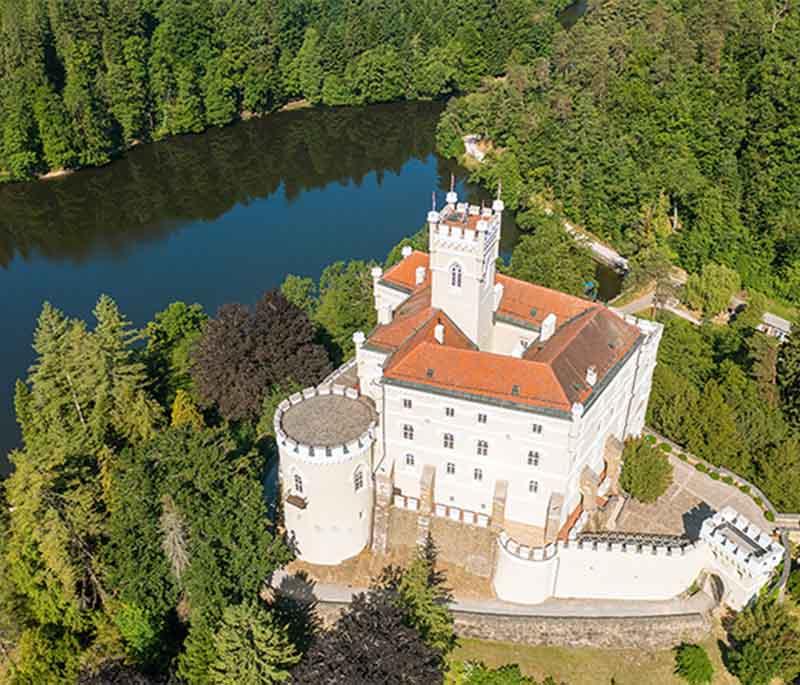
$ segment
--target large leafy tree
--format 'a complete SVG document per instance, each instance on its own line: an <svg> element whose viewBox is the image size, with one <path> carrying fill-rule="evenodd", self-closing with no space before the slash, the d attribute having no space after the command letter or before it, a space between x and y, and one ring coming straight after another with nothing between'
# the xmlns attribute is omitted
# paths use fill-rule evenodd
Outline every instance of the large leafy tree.
<svg viewBox="0 0 800 685"><path fill-rule="evenodd" d="M293 671L293 678L298 682L350 685L372 685L377 682L391 685L427 683L433 685L443 682L440 653L425 643L417 631L407 625L406 613L399 607L394 591L383 588L375 588L366 593L357 594L330 631L319 633L302 661Z"/></svg>
<svg viewBox="0 0 800 685"><path fill-rule="evenodd" d="M251 309L239 304L223 305L215 318L208 321L195 349L192 375L197 390L205 404L216 405L224 418L234 420L254 418L260 409L264 398L271 386L290 381L306 386L316 384L330 371L330 363L325 349L315 342L315 330L307 315L277 291L270 291Z"/></svg>
<svg viewBox="0 0 800 685"><path fill-rule="evenodd" d="M577 242L566 232L559 219L536 211L530 211L520 216L519 224L530 233L523 234L513 252L510 260L509 273L516 278L533 282L543 286L579 295L585 294L587 282L593 279L594 264L587 248Z"/></svg>
<svg viewBox="0 0 800 685"><path fill-rule="evenodd" d="M704 648L700 645L683 643L675 649L675 673L691 685L709 685L712 681L714 674L714 668Z"/></svg>
<svg viewBox="0 0 800 685"><path fill-rule="evenodd" d="M665 493L672 481L672 474L673 470L668 458L662 450L658 449L654 442L643 439L628 441L623 452L623 464L620 479L620 485L637 500L648 503L654 502Z"/></svg>
<svg viewBox="0 0 800 685"><path fill-rule="evenodd" d="M787 420L800 430L800 326L796 325L788 340L779 348L777 363L777 378L780 395L781 408Z"/></svg>

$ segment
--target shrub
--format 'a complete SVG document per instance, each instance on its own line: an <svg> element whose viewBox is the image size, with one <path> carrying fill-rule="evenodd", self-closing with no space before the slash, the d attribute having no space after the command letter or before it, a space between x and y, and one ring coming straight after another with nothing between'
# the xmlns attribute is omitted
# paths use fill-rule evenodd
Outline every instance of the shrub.
<svg viewBox="0 0 800 685"><path fill-rule="evenodd" d="M623 455L623 463L620 484L631 496L640 501L648 503L656 501L668 488L672 481L673 468L665 454L646 440L630 440L625 447Z"/></svg>
<svg viewBox="0 0 800 685"><path fill-rule="evenodd" d="M750 492L750 487L747 485L740 485L738 486L740 490L740 491L744 493L745 494L749 494Z"/></svg>
<svg viewBox="0 0 800 685"><path fill-rule="evenodd" d="M770 510L765 510L764 512L764 516L766 520L770 522L774 522L775 521L775 517L774 513Z"/></svg>
<svg viewBox="0 0 800 685"><path fill-rule="evenodd" d="M678 454L678 455L681 460L685 462L688 462L689 460L688 456L684 453L682 452Z"/></svg>
<svg viewBox="0 0 800 685"><path fill-rule="evenodd" d="M695 464L695 469L703 473L707 473L707 469L704 464L703 464L699 462Z"/></svg>
<svg viewBox="0 0 800 685"><path fill-rule="evenodd" d="M644 440L648 445L652 445L656 443L656 439L655 436L651 435L645 435Z"/></svg>
<svg viewBox="0 0 800 685"><path fill-rule="evenodd" d="M726 475L722 477L722 481L728 485L732 485L734 483L734 479L730 476Z"/></svg>
<svg viewBox="0 0 800 685"><path fill-rule="evenodd" d="M763 507L763 500L759 497L755 496L757 497L754 497L754 501L759 507Z"/></svg>
<svg viewBox="0 0 800 685"><path fill-rule="evenodd" d="M659 449L660 449L666 453L670 453L671 451L671 447L668 443L664 442L663 442L658 445Z"/></svg>
<svg viewBox="0 0 800 685"><path fill-rule="evenodd" d="M711 471L709 474L712 479L715 480L719 481L721 477L719 473L715 471Z"/></svg>
<svg viewBox="0 0 800 685"><path fill-rule="evenodd" d="M683 643L675 649L675 673L691 685L707 685L711 683L714 675L714 668L704 648L700 645Z"/></svg>

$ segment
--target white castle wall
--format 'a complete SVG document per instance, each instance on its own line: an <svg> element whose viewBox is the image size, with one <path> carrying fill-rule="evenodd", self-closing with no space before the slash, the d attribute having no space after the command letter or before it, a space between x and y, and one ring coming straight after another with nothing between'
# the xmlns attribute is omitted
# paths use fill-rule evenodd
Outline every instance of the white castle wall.
<svg viewBox="0 0 800 685"><path fill-rule="evenodd" d="M330 448L299 443L284 433L281 424L283 413L292 405L316 395L332 393L358 399L358 392L335 385L307 389L282 403L275 415L275 429L279 452L279 474L284 502L284 518L287 535L296 547L297 557L312 564L335 565L358 554L370 542L373 513L374 491L372 472L372 457L375 428L373 424L363 435L350 442ZM358 492L354 491L354 476L357 468L363 469L363 486ZM284 500L290 494L305 500L305 509ZM299 474L302 479L302 493L295 492L294 474Z"/></svg>
<svg viewBox="0 0 800 685"><path fill-rule="evenodd" d="M689 544L684 547L626 546L620 543L594 545L575 541L557 543L544 548L531 549L518 545L503 534L498 541L499 548L493 585L499 599L519 603L538 603L550 598L586 598L628 600L664 600L677 596L691 585L705 565L707 558L705 545Z"/></svg>
<svg viewBox="0 0 800 685"><path fill-rule="evenodd" d="M784 548L730 506L704 521L699 541L678 545L637 544L634 537L630 542L593 542L589 539L555 543L542 548L531 548L520 545L503 533L498 537L498 552L493 583L498 598L515 603L539 603L551 598L635 600L665 600L681 595L704 572L718 575L724 584L723 602L738 610L748 604L768 582L784 555ZM720 533L718 526L727 522L765 551L756 555Z"/></svg>

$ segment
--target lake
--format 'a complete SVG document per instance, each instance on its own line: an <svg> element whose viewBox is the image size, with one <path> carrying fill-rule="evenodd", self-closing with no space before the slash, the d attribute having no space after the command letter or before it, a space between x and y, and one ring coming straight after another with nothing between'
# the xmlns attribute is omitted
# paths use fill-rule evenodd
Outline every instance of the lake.
<svg viewBox="0 0 800 685"><path fill-rule="evenodd" d="M466 182L466 171L434 153L435 128L442 103L407 103L372 107L301 110L281 113L197 135L176 138L137 148L113 164L45 182L0 186L0 307L7 323L0 341L0 473L8 473L7 452L18 445L19 433L13 415L13 386L33 361L32 336L42 302L47 300L70 316L88 319L100 293L108 293L136 326L142 326L172 301L200 302L210 314L227 301L254 303L264 291L278 286L289 273L317 278L326 265L340 259L383 259L391 247L423 226L433 190L441 202L454 173L460 195L475 203L490 199L483 190ZM615 274L600 267L597 274L601 298L615 294ZM512 215L504 217L502 253L508 255L517 237Z"/></svg>
<svg viewBox="0 0 800 685"><path fill-rule="evenodd" d="M317 278L325 266L338 259L382 259L400 239L418 230L424 223L434 190L442 200L454 172L460 193L474 202L489 198L478 188L464 183L465 171L434 153L435 127L442 103L411 103L383 106L284 112L195 136L187 136L137 148L105 168L83 171L57 180L0 187L0 306L6 323L0 343L0 472L8 472L7 451L18 445L19 436L13 415L13 385L33 361L32 334L43 301L48 300L69 315L88 319L99 294L109 293L135 325L141 326L172 301L200 302L211 314L224 302L255 302L265 290L279 286L288 272ZM507 253L515 239L513 220L504 230L504 249Z"/></svg>

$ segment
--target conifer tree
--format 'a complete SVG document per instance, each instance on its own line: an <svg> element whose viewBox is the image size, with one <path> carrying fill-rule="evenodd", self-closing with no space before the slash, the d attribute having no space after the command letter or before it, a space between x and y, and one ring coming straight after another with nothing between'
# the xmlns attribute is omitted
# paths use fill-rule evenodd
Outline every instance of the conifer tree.
<svg viewBox="0 0 800 685"><path fill-rule="evenodd" d="M278 624L270 611L256 602L226 608L214 638L216 659L210 670L210 681L216 685L239 685L246 683L253 685L268 685L289 681L291 668L299 662L300 658L287 636L285 627Z"/></svg>
<svg viewBox="0 0 800 685"><path fill-rule="evenodd" d="M179 389L176 394L172 408L170 425L173 427L190 426L196 430L200 430L205 427L203 417L189 394L184 389Z"/></svg>

